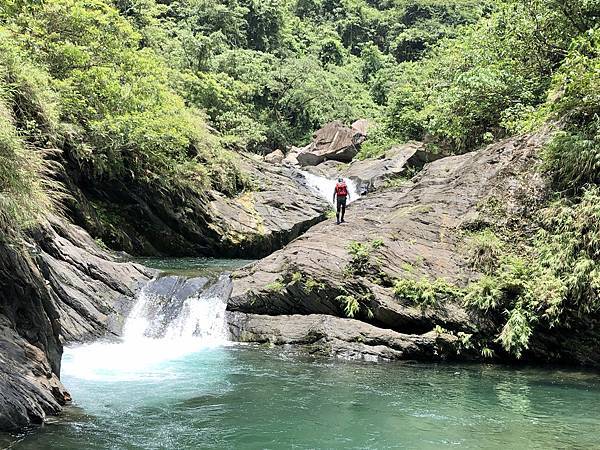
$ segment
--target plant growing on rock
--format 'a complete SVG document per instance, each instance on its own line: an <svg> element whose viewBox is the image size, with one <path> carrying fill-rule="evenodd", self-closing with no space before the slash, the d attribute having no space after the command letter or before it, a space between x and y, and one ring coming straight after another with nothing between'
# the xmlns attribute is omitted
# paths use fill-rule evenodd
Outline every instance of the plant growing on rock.
<svg viewBox="0 0 600 450"><path fill-rule="evenodd" d="M344 292L343 294L336 297L336 301L340 302L343 306L346 317L351 318L355 318L361 311L365 312L368 319L373 319L373 312L368 306L369 302L373 299L373 294L369 292L363 293L357 293L351 294Z"/></svg>
<svg viewBox="0 0 600 450"><path fill-rule="evenodd" d="M345 269L346 273L353 275L365 275L375 270L380 265L372 259L372 251L376 250L382 247L384 244L383 240L379 239L374 239L368 244L355 241L351 241L346 248L351 256L351 260Z"/></svg>
<svg viewBox="0 0 600 450"><path fill-rule="evenodd" d="M486 273L496 268L503 252L503 243L497 235L491 229L486 229L479 232L473 233L469 238L469 259L473 267Z"/></svg>
<svg viewBox="0 0 600 450"><path fill-rule="evenodd" d="M285 285L282 281L278 279L266 285L265 288L270 291L276 293L280 293L285 289Z"/></svg>
<svg viewBox="0 0 600 450"><path fill-rule="evenodd" d="M419 306L422 308L434 307L443 301L457 299L462 295L462 290L440 278L432 282L424 278L419 280L403 279L397 280L394 285L394 294L397 299L407 301L411 304Z"/></svg>
<svg viewBox="0 0 600 450"><path fill-rule="evenodd" d="M324 283L316 281L314 278L309 277L304 281L303 286L306 293L309 294L316 290L323 290L325 287Z"/></svg>
<svg viewBox="0 0 600 450"><path fill-rule="evenodd" d="M350 295L341 295L337 297L336 296L336 300L343 304L345 313L348 318L353 318L359 313L360 309L360 304L358 300L354 296Z"/></svg>

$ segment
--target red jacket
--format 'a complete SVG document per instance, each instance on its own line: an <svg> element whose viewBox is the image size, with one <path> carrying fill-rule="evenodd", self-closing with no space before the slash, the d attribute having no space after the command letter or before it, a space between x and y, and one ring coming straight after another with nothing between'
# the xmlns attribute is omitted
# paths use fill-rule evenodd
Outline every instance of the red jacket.
<svg viewBox="0 0 600 450"><path fill-rule="evenodd" d="M348 190L347 186L345 182L341 182L340 184L339 181L336 185L335 190L337 197L346 197L348 194Z"/></svg>

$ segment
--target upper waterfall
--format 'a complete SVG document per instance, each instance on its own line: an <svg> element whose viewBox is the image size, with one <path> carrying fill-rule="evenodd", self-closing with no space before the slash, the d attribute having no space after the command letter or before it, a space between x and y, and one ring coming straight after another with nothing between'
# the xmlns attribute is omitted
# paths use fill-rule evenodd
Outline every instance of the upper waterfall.
<svg viewBox="0 0 600 450"><path fill-rule="evenodd" d="M331 179L312 174L306 171L299 171L306 181L308 186L320 197L327 201L329 204L334 205L333 198L333 194L337 181L336 177ZM357 186L355 182L348 178L343 178L347 185L350 195L348 199L348 203L351 203L360 197L360 194Z"/></svg>

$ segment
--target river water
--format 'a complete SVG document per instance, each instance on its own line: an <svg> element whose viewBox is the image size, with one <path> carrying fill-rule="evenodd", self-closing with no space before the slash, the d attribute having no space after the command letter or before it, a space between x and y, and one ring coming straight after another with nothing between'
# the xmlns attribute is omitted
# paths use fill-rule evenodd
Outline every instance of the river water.
<svg viewBox="0 0 600 450"><path fill-rule="evenodd" d="M481 365L448 365L393 363L373 364L303 357L290 351L229 343L223 327L225 304L220 296L228 284L216 278L218 270L236 268L241 262L213 262L209 260L180 260L168 263L150 260L148 264L188 275L209 274L210 282L192 295L185 279L165 278L143 290L127 321L123 339L117 342L102 342L66 349L63 361L62 380L76 400L63 416L35 431L12 439L11 449L79 449L314 448L485 448L496 449L600 448L600 378L596 373L561 369L515 368ZM168 308L163 307L165 292L175 292Z"/></svg>

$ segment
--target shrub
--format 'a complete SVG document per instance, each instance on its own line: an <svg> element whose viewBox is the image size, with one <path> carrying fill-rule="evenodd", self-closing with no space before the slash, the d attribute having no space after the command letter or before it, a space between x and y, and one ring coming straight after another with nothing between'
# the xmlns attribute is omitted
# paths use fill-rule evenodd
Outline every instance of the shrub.
<svg viewBox="0 0 600 450"><path fill-rule="evenodd" d="M376 250L383 246L384 244L383 240L379 239L375 239L368 243L362 243L355 241L351 241L346 248L351 256L351 260L345 269L348 274L353 275L364 275L375 270L379 266L377 262L372 260L372 251Z"/></svg>
<svg viewBox="0 0 600 450"><path fill-rule="evenodd" d="M469 258L471 263L474 268L481 270L485 272L489 272L496 268L500 258L503 253L503 243L493 231L489 229L486 229L482 231L471 235L469 241Z"/></svg>
<svg viewBox="0 0 600 450"><path fill-rule="evenodd" d="M419 280L403 279L397 280L394 284L394 293L396 298L400 300L404 300L414 305L420 306L421 308L434 307L443 301L456 299L460 297L461 293L460 289L448 283L444 280L439 278L432 282L424 278Z"/></svg>
<svg viewBox="0 0 600 450"><path fill-rule="evenodd" d="M43 70L27 61L22 51L10 41L10 33L0 26L0 236L10 231L18 231L35 223L52 210L61 188L58 183L49 181L49 164L45 159L48 147L54 144L58 126L58 116L55 97L50 89L48 76Z"/></svg>

